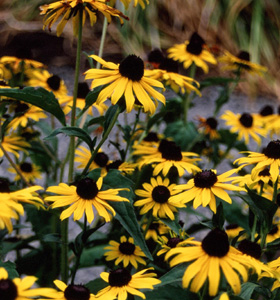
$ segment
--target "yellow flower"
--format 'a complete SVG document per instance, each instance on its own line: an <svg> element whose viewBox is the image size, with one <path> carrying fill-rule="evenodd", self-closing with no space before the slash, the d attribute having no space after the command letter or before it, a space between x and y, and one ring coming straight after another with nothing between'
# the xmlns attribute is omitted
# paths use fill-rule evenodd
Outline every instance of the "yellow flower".
<svg viewBox="0 0 280 300"><path fill-rule="evenodd" d="M145 7L146 2L148 4L149 4L149 0L120 0L124 5L126 10L127 9L128 9L130 3L133 2L134 2L134 7L136 7L138 3L139 3L139 4L142 8L143 10ZM116 0L111 0L110 3L113 7L115 4Z"/></svg>
<svg viewBox="0 0 280 300"><path fill-rule="evenodd" d="M217 130L218 122L216 118L212 117L205 118L201 117L198 118L198 119L200 123L199 126L203 131L205 135L209 135L209 137L211 140L218 139L220 136Z"/></svg>
<svg viewBox="0 0 280 300"><path fill-rule="evenodd" d="M40 169L38 166L32 163L27 162L23 162L17 165L17 166L21 172L28 182L32 182L36 180L37 179L41 179L42 177ZM7 170L12 173L15 173L16 175L14 178L15 182L16 181L21 179L20 175L16 172L14 168L10 167Z"/></svg>
<svg viewBox="0 0 280 300"><path fill-rule="evenodd" d="M108 250L104 255L106 256L106 260L108 261L115 260L115 265L119 265L120 262L122 262L124 267L127 267L131 263L136 270L138 267L138 263L140 263L146 265L146 264L145 260L141 257L145 257L145 255L140 248L140 247L135 245L132 236L127 239L124 235L120 239L120 243L119 243L115 241L109 241L109 246L108 246L103 249Z"/></svg>
<svg viewBox="0 0 280 300"><path fill-rule="evenodd" d="M143 223L142 228L145 232L146 231L145 239L147 240L152 239L156 242L158 241L160 235L162 235L166 234L170 231L169 227L162 222L160 221L154 221L152 222L146 232L147 222L147 220Z"/></svg>
<svg viewBox="0 0 280 300"><path fill-rule="evenodd" d="M103 191L101 190L103 182L103 178L101 176L96 182L92 179L87 177L77 182L76 186L72 185L69 186L64 183L60 183L59 186L48 187L47 192L58 194L60 196L47 196L44 200L54 202L50 207L53 208L63 207L71 205L63 211L60 216L61 221L67 218L69 218L73 213L74 221L82 219L84 213L86 214L87 220L91 224L94 218L93 206L97 210L98 214L108 222L111 220L111 216L108 211L113 215L116 215L115 211L108 203L108 201L114 201L118 202L123 201L129 201L129 200L118 195L119 191L126 190L122 188L116 189L110 189Z"/></svg>
<svg viewBox="0 0 280 300"><path fill-rule="evenodd" d="M23 151L26 152L25 148L30 147L30 144L25 141L21 136L17 136L16 134L12 133L11 135L7 135L2 138L1 145L3 146L4 150L15 155L18 159L20 157L19 152L19 151ZM2 150L0 148L0 156L1 158L4 154Z"/></svg>
<svg viewBox="0 0 280 300"><path fill-rule="evenodd" d="M107 18L108 22L111 22L111 16L118 17L122 25L123 23L122 17L123 18L128 20L129 19L118 10L111 7L105 4L106 0L60 0L62 1L57 1L50 4L46 4L40 7L41 11L41 15L45 15L44 20L44 24L43 28L44 30L47 26L50 31L52 26L61 16L61 19L57 27L57 36L60 36L66 24L71 17L73 20L74 34L77 35L78 31L79 15L79 11L83 13L83 23L85 22L86 16L88 13L90 20L91 27L95 24L97 19L96 16L96 12L100 12Z"/></svg>
<svg viewBox="0 0 280 300"><path fill-rule="evenodd" d="M139 291L141 289L153 289L153 286L159 284L161 281L155 278L157 274L153 273L146 273L154 268L149 268L140 271L132 275L130 273L127 269L119 269L111 271L110 273L104 272L101 273L100 276L105 282L109 283L109 285L97 293L96 297L101 300L115 300L113 299L124 300L128 298L128 294L135 295L145 299L144 293Z"/></svg>
<svg viewBox="0 0 280 300"><path fill-rule="evenodd" d="M206 62L213 64L217 63L214 57L209 51L204 48L205 43L203 39L195 32L191 37L189 41L186 41L182 44L178 44L170 48L166 51L169 53L168 57L180 62L182 62L185 69L189 68L193 62L197 66L202 68L205 73L208 73L209 68Z"/></svg>
<svg viewBox="0 0 280 300"><path fill-rule="evenodd" d="M144 68L144 64L141 58L134 55L129 55L118 65L111 62L107 62L96 55L91 55L91 57L102 65L107 70L91 69L85 72L85 79L94 79L91 85L91 89L103 85L109 84L99 93L96 104L102 104L107 98L111 98L112 105L115 105L124 95L127 112L131 112L136 100L142 105L145 112L150 112L152 115L155 111L156 107L151 98L151 97L165 104L165 97L152 87L164 88L162 84L158 81L147 77Z"/></svg>

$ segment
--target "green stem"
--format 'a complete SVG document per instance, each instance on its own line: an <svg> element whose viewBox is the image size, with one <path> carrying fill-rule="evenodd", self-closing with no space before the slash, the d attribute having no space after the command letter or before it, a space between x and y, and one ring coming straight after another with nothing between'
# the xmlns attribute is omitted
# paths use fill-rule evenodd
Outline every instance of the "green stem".
<svg viewBox="0 0 280 300"><path fill-rule="evenodd" d="M67 284L68 280L68 219L64 219L66 220L61 221L61 264L61 280Z"/></svg>
<svg viewBox="0 0 280 300"><path fill-rule="evenodd" d="M85 175L88 171L89 168L91 164L95 158L98 151L107 139L107 138L115 124L117 120L120 113L120 110L119 105L112 120L106 131L104 133L101 140L100 141L98 145L97 145L92 153L91 157L81 175L81 177L85 176Z"/></svg>
<svg viewBox="0 0 280 300"><path fill-rule="evenodd" d="M150 226L151 225L153 220L153 216L152 213L150 213L147 221L146 226L143 233L144 238L145 238L148 230L149 230Z"/></svg>
<svg viewBox="0 0 280 300"><path fill-rule="evenodd" d="M183 120L184 124L187 124L188 115L188 111L190 107L191 102L191 98L190 97L191 93L188 93L186 90L186 95L183 104ZM193 62L192 65L190 67L189 77L194 79L195 77L196 70L196 66Z"/></svg>
<svg viewBox="0 0 280 300"><path fill-rule="evenodd" d="M76 57L75 74L73 92L73 101L71 119L71 126L75 126L76 122L76 104L78 92L79 75L80 71L81 50L82 46L82 30L83 12L81 9L79 12L79 24L77 42L77 50ZM70 144L69 148L70 150L69 161L69 165L68 182L71 182L73 179L74 164L75 146L75 137L71 135L70 140Z"/></svg>
<svg viewBox="0 0 280 300"><path fill-rule="evenodd" d="M103 55L103 53L105 41L107 31L108 23L107 18L104 17L103 27L102 30L102 34L100 44L98 55L100 57L104 56ZM101 65L99 64L101 63L97 62L96 67L98 69L99 69Z"/></svg>
<svg viewBox="0 0 280 300"><path fill-rule="evenodd" d="M273 199L273 203L276 203L277 205L277 199L278 185L278 177L274 184Z"/></svg>

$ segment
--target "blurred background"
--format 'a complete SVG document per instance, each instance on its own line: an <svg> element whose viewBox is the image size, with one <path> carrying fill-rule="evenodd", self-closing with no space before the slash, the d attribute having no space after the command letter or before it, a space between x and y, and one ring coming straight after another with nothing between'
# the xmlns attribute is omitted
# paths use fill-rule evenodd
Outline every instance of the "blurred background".
<svg viewBox="0 0 280 300"><path fill-rule="evenodd" d="M150 4L143 10L139 5L135 8L131 4L128 11L124 11L123 5L117 0L115 6L129 16L130 20L122 26L115 20L109 25L105 43L104 58L118 63L124 55L134 53L145 59L148 52L157 47L165 50L176 43L181 43L188 39L195 30L200 34L214 53L224 48L236 56L241 50L250 52L252 62L258 63L268 67L269 71L265 78L251 81L250 86L241 84L239 88L253 96L259 93L263 93L280 98L279 71L280 67L279 48L280 24L280 1L274 0L150 0ZM40 61L49 66L61 67L65 66L74 67L75 47L76 40L73 36L71 22L68 23L61 37L56 36L55 26L51 32L42 30L43 18L40 14L39 6L48 3L55 2L51 0L1 0L0 5L0 56L8 55L15 56L31 50L33 59ZM99 15L97 23L92 27L87 23L83 32L83 51L88 54L98 52L103 24L103 16ZM88 68L86 55L83 56L82 72ZM210 70L210 75L217 75L217 68Z"/></svg>

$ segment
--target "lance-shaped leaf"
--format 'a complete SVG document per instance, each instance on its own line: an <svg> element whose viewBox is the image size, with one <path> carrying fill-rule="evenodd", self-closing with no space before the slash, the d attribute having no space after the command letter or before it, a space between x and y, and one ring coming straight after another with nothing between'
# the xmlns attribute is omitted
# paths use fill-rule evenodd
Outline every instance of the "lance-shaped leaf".
<svg viewBox="0 0 280 300"><path fill-rule="evenodd" d="M40 108L47 112L51 113L54 116L64 125L66 125L65 116L58 102L53 93L48 91L43 88L26 87L22 89L0 89L0 96L5 96L10 98L28 103Z"/></svg>

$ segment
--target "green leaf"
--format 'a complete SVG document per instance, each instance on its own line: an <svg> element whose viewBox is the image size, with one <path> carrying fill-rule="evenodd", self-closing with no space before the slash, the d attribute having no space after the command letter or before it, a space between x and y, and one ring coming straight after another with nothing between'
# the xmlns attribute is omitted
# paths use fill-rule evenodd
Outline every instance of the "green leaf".
<svg viewBox="0 0 280 300"><path fill-rule="evenodd" d="M97 262L100 261L104 255L104 247L107 245L95 245L95 246L89 249L84 249L82 253L80 263L79 268L82 268L95 266L99 263Z"/></svg>
<svg viewBox="0 0 280 300"><path fill-rule="evenodd" d="M215 102L216 106L215 108L214 115L217 115L223 105L227 103L229 101L230 91L229 93L229 88L227 85L226 87L222 89L220 93L218 98L217 98Z"/></svg>
<svg viewBox="0 0 280 300"><path fill-rule="evenodd" d="M105 114L104 129L103 134L105 133L112 122L117 112L120 109L118 105L114 105L110 106L108 110L107 110Z"/></svg>
<svg viewBox="0 0 280 300"><path fill-rule="evenodd" d="M43 236L41 240L44 242L59 243L61 243L61 238L60 234L56 233L49 233L51 234L47 234Z"/></svg>
<svg viewBox="0 0 280 300"><path fill-rule="evenodd" d="M97 294L97 292L104 288L108 286L108 283L106 282L102 279L101 278L97 278L97 279L90 281L85 285L90 291L92 293Z"/></svg>
<svg viewBox="0 0 280 300"><path fill-rule="evenodd" d="M212 223L213 223L213 227L216 227L222 230L223 230L223 226L225 221L223 209L223 204L224 203L220 202L217 208L217 210L216 214L213 214Z"/></svg>
<svg viewBox="0 0 280 300"><path fill-rule="evenodd" d="M182 283L182 278L186 270L188 264L186 263L184 263L174 267L160 278L161 282L158 286L159 287L161 287L165 285L176 283Z"/></svg>
<svg viewBox="0 0 280 300"><path fill-rule="evenodd" d="M66 125L65 116L58 102L53 93L46 90L40 87L41 88L27 87L21 89L0 89L0 96L4 96L31 104L40 108L47 112L51 113L54 116L59 120L61 124Z"/></svg>
<svg viewBox="0 0 280 300"><path fill-rule="evenodd" d="M0 267L6 268L5 269L8 273L8 278L11 279L15 279L13 278L19 277L19 275L16 269L16 265L13 262L9 261L4 262L0 261Z"/></svg>
<svg viewBox="0 0 280 300"><path fill-rule="evenodd" d="M241 290L240 297L245 300L250 300L253 293L256 287L258 287L258 284L257 284L250 282L246 282L241 285L242 289Z"/></svg>
<svg viewBox="0 0 280 300"><path fill-rule="evenodd" d="M158 113L149 118L147 126L146 131L147 132L151 129L153 125L157 123L164 117L166 113L165 111L162 111Z"/></svg>
<svg viewBox="0 0 280 300"><path fill-rule="evenodd" d="M173 219L173 221L169 219L161 218L160 220L166 225L173 231L178 235L180 234L180 229L182 229L178 222L177 218L176 217L174 221Z"/></svg>
<svg viewBox="0 0 280 300"><path fill-rule="evenodd" d="M234 82L235 80L234 78L216 77L210 77L200 82L200 90L201 90L206 87L210 86L221 85L228 85L230 82Z"/></svg>
<svg viewBox="0 0 280 300"><path fill-rule="evenodd" d="M52 139L57 135L61 133L65 134L68 136L74 136L79 138L85 142L89 147L92 151L92 147L93 147L91 138L88 133L84 130L78 127L72 126L68 126L70 127L65 127L59 128L55 130L48 136L43 139L47 140Z"/></svg>
<svg viewBox="0 0 280 300"><path fill-rule="evenodd" d="M102 90L103 86L95 88L93 91L92 91L88 93L85 99L85 102L86 104L84 108L81 113L82 114L92 105L95 103L101 90Z"/></svg>

